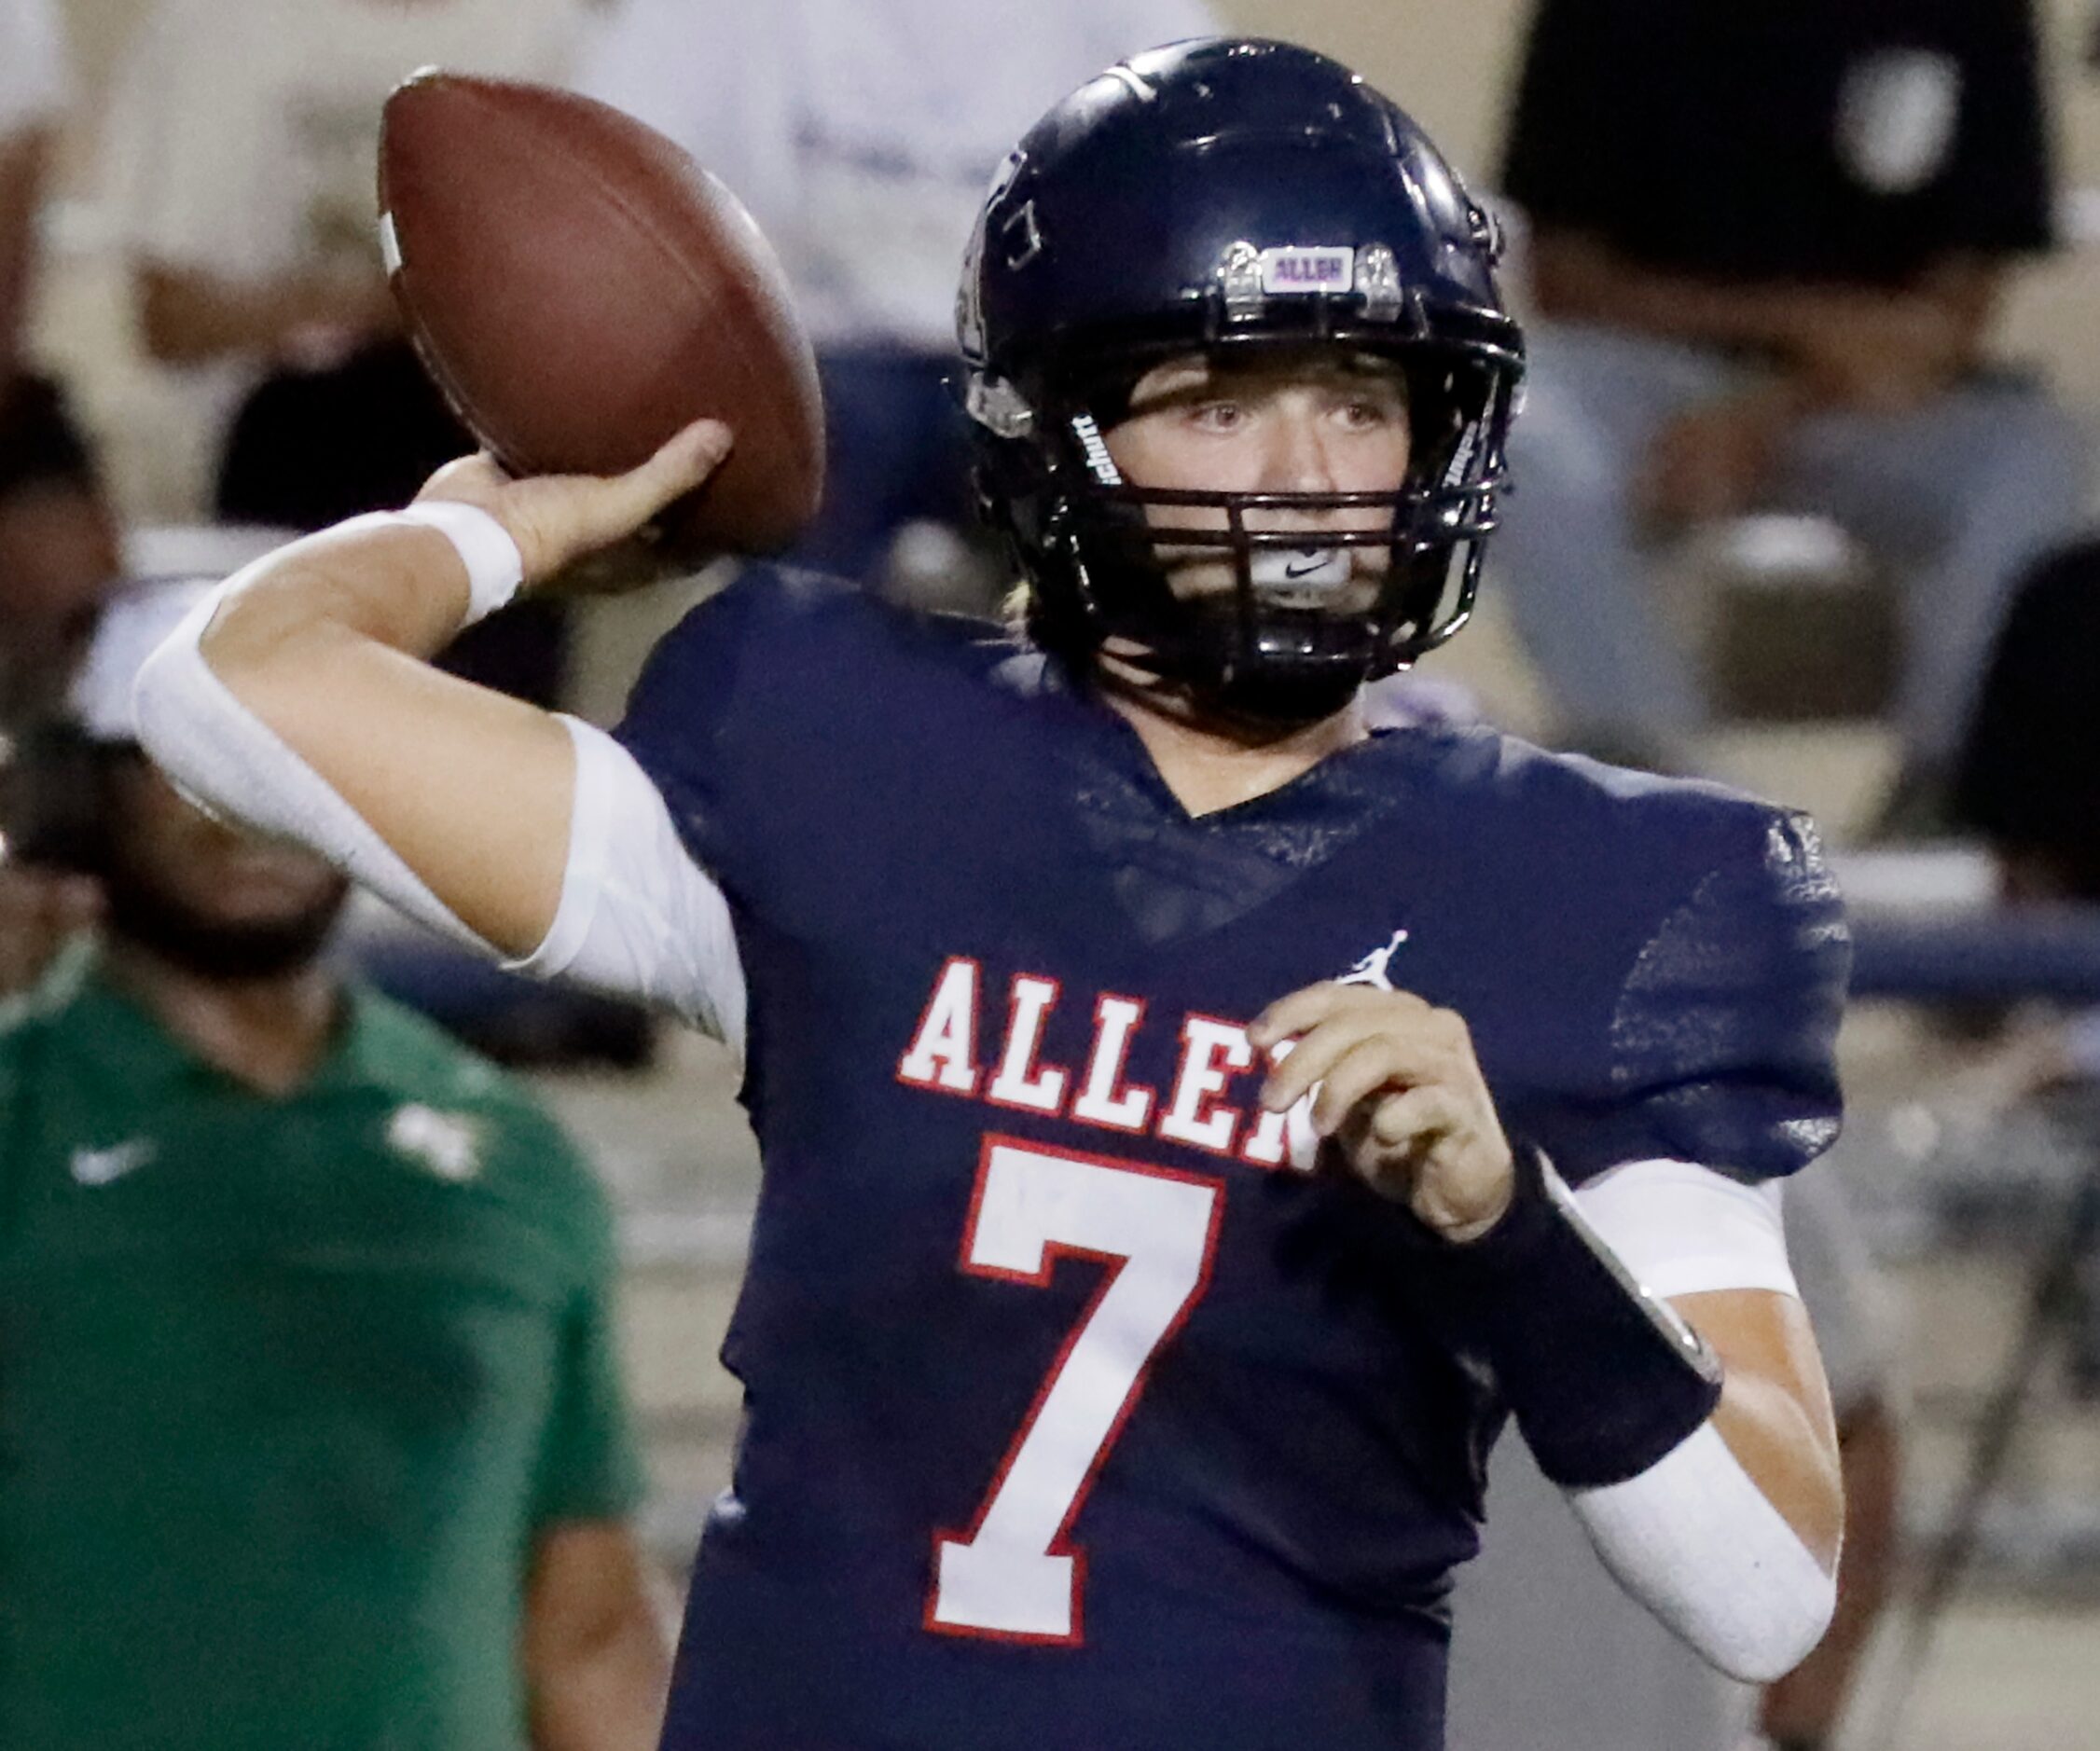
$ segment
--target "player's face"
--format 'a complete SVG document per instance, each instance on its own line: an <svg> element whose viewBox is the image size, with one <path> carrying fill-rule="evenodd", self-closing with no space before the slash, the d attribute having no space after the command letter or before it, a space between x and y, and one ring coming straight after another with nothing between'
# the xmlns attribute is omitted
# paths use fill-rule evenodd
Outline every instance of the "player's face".
<svg viewBox="0 0 2100 1751"><path fill-rule="evenodd" d="M105 878L110 925L116 932L204 973L230 978L269 976L292 971L317 956L345 900L348 885L326 862L299 847L261 839L219 822L189 804L139 754L118 754L107 773L105 803L111 813L111 848Z"/></svg>
<svg viewBox="0 0 2100 1751"><path fill-rule="evenodd" d="M1127 480L1138 487L1244 493L1393 493L1405 482L1411 441L1404 379L1390 361L1331 347L1309 347L1239 358L1192 353L1157 365L1140 379L1127 416L1105 434L1111 455ZM1390 525L1390 509L1379 507L1249 511L1249 530L1303 531L1304 547L1264 549L1253 556L1253 585L1274 605L1354 614L1371 609L1389 563L1389 547L1323 545L1317 537L1327 531L1380 532ZM1160 554L1176 594L1185 600L1229 593L1237 586L1232 561L1213 549L1161 544ZM1155 530L1225 528L1227 513L1216 507L1150 506L1147 514Z"/></svg>

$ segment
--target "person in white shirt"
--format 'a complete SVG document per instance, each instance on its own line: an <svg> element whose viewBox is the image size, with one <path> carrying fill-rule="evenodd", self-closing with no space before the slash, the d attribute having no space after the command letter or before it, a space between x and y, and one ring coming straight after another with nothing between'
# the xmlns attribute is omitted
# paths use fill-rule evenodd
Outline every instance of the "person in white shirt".
<svg viewBox="0 0 2100 1751"><path fill-rule="evenodd" d="M102 148L102 201L132 269L144 346L154 359L187 375L200 397L200 415L214 425L266 381L268 430L248 439L247 482L220 480L218 510L239 520L315 526L404 497L435 458L456 453L463 441L411 359L385 283L376 231L375 161L382 103L394 85L422 64L556 82L567 73L582 23L581 0L336 0L288 8L270 0L159 0L139 27L117 74Z"/></svg>
<svg viewBox="0 0 2100 1751"><path fill-rule="evenodd" d="M966 530L973 522L965 424L951 389L956 273L987 186L1018 132L1060 94L1136 49L1219 32L1207 0L1068 0L1055 7L965 0L792 0L763 7L708 0L625 0L584 59L579 88L667 133L739 196L780 254L819 352L830 421L826 503L797 554L808 563L870 582L888 581L899 531L915 524Z"/></svg>

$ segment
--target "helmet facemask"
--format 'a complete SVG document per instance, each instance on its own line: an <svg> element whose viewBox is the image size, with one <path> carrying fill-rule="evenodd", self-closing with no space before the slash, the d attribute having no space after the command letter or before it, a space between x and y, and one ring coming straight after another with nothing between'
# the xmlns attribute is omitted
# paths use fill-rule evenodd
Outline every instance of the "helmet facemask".
<svg viewBox="0 0 2100 1751"><path fill-rule="evenodd" d="M1364 682L1396 671L1454 634L1469 615L1477 585L1482 538L1493 528L1510 379L1458 352L1420 344L1392 356L1403 375L1413 438L1406 476L1391 491L1200 491L1134 485L1122 475L1102 435L1128 412L1131 388L1160 354L1139 352L1108 365L1093 352L1085 383L1046 372L1036 386L1026 434L988 443L987 496L1027 518L1015 529L1033 586L1031 627L1046 646L1070 660L1106 647L1126 666L1181 690L1210 713L1275 727L1317 721L1342 708ZM1231 343L1234 355L1262 342L1250 335ZM1285 335L1276 342L1303 351L1304 338Z"/></svg>

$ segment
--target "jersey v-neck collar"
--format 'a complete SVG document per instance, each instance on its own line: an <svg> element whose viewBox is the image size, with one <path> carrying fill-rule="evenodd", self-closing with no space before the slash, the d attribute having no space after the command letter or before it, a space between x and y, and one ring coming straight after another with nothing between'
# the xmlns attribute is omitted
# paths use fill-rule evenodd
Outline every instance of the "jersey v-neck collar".
<svg viewBox="0 0 2100 1751"><path fill-rule="evenodd" d="M1374 730L1364 740L1335 751L1277 788L1223 808L1193 815L1172 791L1134 724L1092 693L1071 683L1047 661L1019 682L1078 733L1049 736L1056 783L1126 919L1145 941L1159 944L1198 936L1223 927L1278 898L1403 809L1414 776L1443 740L1435 733L1411 729Z"/></svg>

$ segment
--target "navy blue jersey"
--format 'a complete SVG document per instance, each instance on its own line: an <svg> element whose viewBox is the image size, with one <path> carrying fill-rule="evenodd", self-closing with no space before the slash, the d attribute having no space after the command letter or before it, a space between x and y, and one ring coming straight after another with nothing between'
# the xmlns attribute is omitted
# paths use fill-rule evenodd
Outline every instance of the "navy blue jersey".
<svg viewBox="0 0 2100 1751"><path fill-rule="evenodd" d="M766 1164L749 1275L724 1355L748 1393L734 1486L712 1515L695 1575L668 1741L674 1747L1267 1747L1420 1751L1441 1744L1448 1573L1475 1550L1484 1453L1500 1420L1488 1386L1443 1351L1411 1296L1405 1212L1308 1160L1283 1121L1262 1116L1245 1025L1277 997L1322 978L1383 976L1465 1016L1506 1127L1538 1140L1573 1183L1634 1158L1688 1157L1753 1180L1793 1171L1829 1143L1838 1121L1831 1053L1846 956L1838 903L1804 823L1738 795L1551 756L1493 733L1409 729L1378 735L1264 798L1192 820L1121 718L986 628L913 620L829 582L758 570L695 612L657 650L620 732L732 904L751 994L747 1098Z"/></svg>

